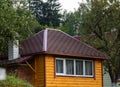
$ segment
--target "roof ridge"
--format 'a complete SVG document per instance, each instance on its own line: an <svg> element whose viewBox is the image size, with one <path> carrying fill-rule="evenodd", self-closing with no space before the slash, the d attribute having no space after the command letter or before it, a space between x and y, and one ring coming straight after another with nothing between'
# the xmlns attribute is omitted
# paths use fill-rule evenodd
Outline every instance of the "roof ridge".
<svg viewBox="0 0 120 87"><path fill-rule="evenodd" d="M70 37L78 41L80 40L78 40L72 36L68 34L61 30L57 29L49 28L45 28L48 30L57 31L61 32Z"/></svg>
<svg viewBox="0 0 120 87"><path fill-rule="evenodd" d="M75 39L74 40L78 41L88 47L92 49L98 51L96 52L102 53L100 51L88 44L79 40L72 36L60 30L58 30L71 38Z"/></svg>
<svg viewBox="0 0 120 87"><path fill-rule="evenodd" d="M85 55L88 56L94 56L96 57L102 55L103 57L103 53L99 51L95 48L86 43L79 40L60 30L56 29L48 28L46 28L36 34L31 37L35 37L31 39L35 39L34 41L30 40L29 40L26 42L25 42L23 46L26 48L24 53L24 50L23 53L24 55L28 54L44 52L46 53L50 53L50 52L54 54L57 54L57 51L60 55L60 53L63 54L67 54L68 51L68 54L75 55L76 53L76 56L79 55L79 56L83 54L85 57ZM68 44L68 48L67 45L63 45L65 44L60 41L63 41ZM66 47L66 48L68 49L62 48L60 47ZM78 50L77 48L76 46L80 47L79 48ZM72 50L76 50L77 49L77 50L78 51L74 51ZM74 46L73 47L69 47L70 46ZM89 53L85 53L87 52L89 51ZM71 39L72 41L72 42L70 41ZM31 44L28 43L32 42L31 43ZM31 48L28 47L31 46ZM61 39L64 38L66 39ZM39 46L36 45L38 44ZM31 53L30 51L31 49ZM77 54L78 52L79 54ZM40 34L42 35L39 35ZM27 44L29 45L26 45Z"/></svg>
<svg viewBox="0 0 120 87"><path fill-rule="evenodd" d="M21 41L20 43L30 39L34 37L42 32L44 32L44 29L40 31L29 37Z"/></svg>
<svg viewBox="0 0 120 87"><path fill-rule="evenodd" d="M45 28L48 30L52 30L61 32L73 39L80 42L81 43L90 48L97 51L97 52L102 53L100 51L88 44L86 44L86 43L81 41L77 39L73 36L70 35L66 33L61 30L49 28Z"/></svg>
<svg viewBox="0 0 120 87"><path fill-rule="evenodd" d="M74 37L77 37L75 36L72 37L75 38L75 39L80 41L82 43L88 47L89 47L94 50L99 51L97 52L104 54L102 52L98 50L94 47L89 44L86 43L81 41L82 40L80 40ZM77 36L80 37L82 36ZM91 33L91 35L92 35L92 34Z"/></svg>
<svg viewBox="0 0 120 87"><path fill-rule="evenodd" d="M44 29L43 38L43 51L47 51L47 45L48 33L48 29L46 29L48 28Z"/></svg>

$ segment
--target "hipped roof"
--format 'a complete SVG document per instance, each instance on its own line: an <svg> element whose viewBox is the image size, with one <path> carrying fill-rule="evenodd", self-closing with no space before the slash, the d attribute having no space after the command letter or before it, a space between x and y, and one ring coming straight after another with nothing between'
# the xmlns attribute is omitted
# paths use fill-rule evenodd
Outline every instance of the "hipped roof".
<svg viewBox="0 0 120 87"><path fill-rule="evenodd" d="M105 55L91 46L83 42L82 42L74 37L67 34L62 31L53 29L48 29L48 28L46 29L41 31L29 38L25 40L20 43L20 56L22 57L14 60L10 60L9 62L8 58L6 61L6 58L7 54L2 57L1 55L0 64L6 64L17 63L21 63L31 59L34 58L35 55L40 54L48 54L58 56L75 57L79 58L83 58L100 59L105 59Z"/></svg>
<svg viewBox="0 0 120 87"><path fill-rule="evenodd" d="M40 54L38 53L46 54L59 55L75 57L93 58L105 59L105 55L91 46L86 44L87 43L82 42L79 40L59 30L52 29L48 29L48 28L39 32L33 36L27 39L22 42L21 42L20 46L21 50L20 48L20 54L23 56L25 56L33 54Z"/></svg>

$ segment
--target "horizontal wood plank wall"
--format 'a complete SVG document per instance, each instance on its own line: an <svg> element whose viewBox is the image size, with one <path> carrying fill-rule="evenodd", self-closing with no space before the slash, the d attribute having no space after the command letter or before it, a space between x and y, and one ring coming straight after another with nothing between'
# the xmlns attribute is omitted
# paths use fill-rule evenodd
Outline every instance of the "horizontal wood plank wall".
<svg viewBox="0 0 120 87"><path fill-rule="evenodd" d="M54 70L55 66L54 67L55 63L54 65L55 61L54 63L54 57L49 55L50 56L46 56L46 87L102 87L102 78L101 73L102 73L101 69L102 71L101 67L102 69L101 65L101 61L99 60L95 60L95 75L96 73L95 78L96 79L92 78L87 78L83 77L85 78L81 77L83 78L79 77L67 77L61 76L63 77L59 76L55 76L55 70L54 72L55 68Z"/></svg>
<svg viewBox="0 0 120 87"><path fill-rule="evenodd" d="M17 70L18 74L17 72L18 76L18 77L23 78L21 79L26 80L31 83L34 84L34 78L35 74L30 68L30 66L29 68L26 64L26 66L20 66L16 69L19 69Z"/></svg>
<svg viewBox="0 0 120 87"><path fill-rule="evenodd" d="M35 60L35 68L36 72L35 77L35 83L34 87L44 87L45 86L44 79L45 71L44 73L45 69L44 71L45 68L44 63L44 55L40 55L36 57Z"/></svg>
<svg viewBox="0 0 120 87"><path fill-rule="evenodd" d="M22 64L13 65L9 66L6 68L7 74L11 74L15 75L20 78L29 82L33 85L34 85L35 80L34 76L35 78L35 72L25 63L20 63ZM27 61L31 66L34 70L35 68L35 62L34 58L32 59L28 61ZM0 85L0 87L1 87L1 86ZM21 87L22 87L22 86L21 85Z"/></svg>

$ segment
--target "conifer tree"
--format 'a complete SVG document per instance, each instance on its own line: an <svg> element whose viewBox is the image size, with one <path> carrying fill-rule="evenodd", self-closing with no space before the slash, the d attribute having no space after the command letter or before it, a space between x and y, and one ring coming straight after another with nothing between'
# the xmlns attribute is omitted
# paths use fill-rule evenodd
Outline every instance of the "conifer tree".
<svg viewBox="0 0 120 87"><path fill-rule="evenodd" d="M59 0L45 0L47 1L43 0L33 0L29 1L29 6L31 10L32 10L34 15L35 15L36 19L39 23L41 25L46 26L44 25L56 27L59 26L60 22L61 15L60 12L60 8L61 6L59 2L57 1Z"/></svg>

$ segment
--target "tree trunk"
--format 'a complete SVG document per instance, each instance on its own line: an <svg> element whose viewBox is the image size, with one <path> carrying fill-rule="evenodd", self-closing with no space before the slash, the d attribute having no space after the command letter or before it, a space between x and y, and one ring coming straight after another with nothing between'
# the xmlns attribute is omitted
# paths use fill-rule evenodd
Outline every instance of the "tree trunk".
<svg viewBox="0 0 120 87"><path fill-rule="evenodd" d="M117 87L117 83L112 82L112 86L110 87Z"/></svg>

